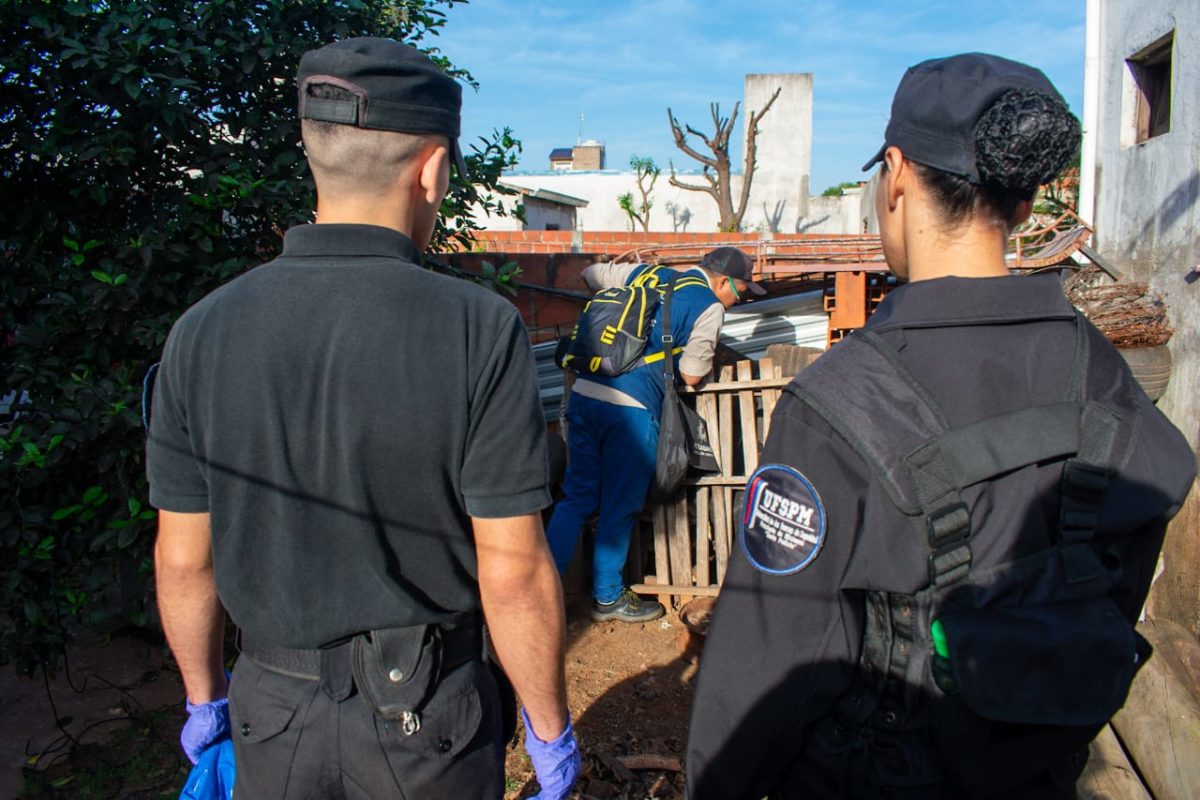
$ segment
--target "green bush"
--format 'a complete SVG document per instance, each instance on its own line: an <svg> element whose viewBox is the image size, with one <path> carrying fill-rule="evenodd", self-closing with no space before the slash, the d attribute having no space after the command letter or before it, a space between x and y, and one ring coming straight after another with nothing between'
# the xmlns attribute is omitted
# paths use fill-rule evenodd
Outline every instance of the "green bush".
<svg viewBox="0 0 1200 800"><path fill-rule="evenodd" d="M839 183L824 190L821 195L823 197L841 197L845 189L858 187L861 182L853 181Z"/></svg>
<svg viewBox="0 0 1200 800"><path fill-rule="evenodd" d="M0 176L0 395L15 394L14 413L0 423L0 570L0 659L29 674L41 664L52 670L65 642L80 625L99 631L154 622L148 593L155 512L147 507L140 408L143 375L158 356L169 327L185 308L219 285L279 251L282 230L311 217L313 191L299 144L294 75L302 51L351 35L388 35L427 48L456 0L331 1L171 0L112 0L108 2L0 2ZM459 218L438 228L437 241L469 243L474 220L464 211L471 201L489 202L502 168L513 162L518 145L506 129L475 145L467 157L482 194L458 178L444 209ZM468 84L470 75L441 61Z"/></svg>

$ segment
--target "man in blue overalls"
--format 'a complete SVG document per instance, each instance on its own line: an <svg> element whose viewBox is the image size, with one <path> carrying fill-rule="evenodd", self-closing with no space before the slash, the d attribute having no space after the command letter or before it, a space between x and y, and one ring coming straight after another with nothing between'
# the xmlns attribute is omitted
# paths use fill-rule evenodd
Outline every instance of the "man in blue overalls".
<svg viewBox="0 0 1200 800"><path fill-rule="evenodd" d="M592 619L640 623L653 620L665 613L661 603L643 600L626 587L622 574L635 521L642 508L655 466L659 418L664 389L662 361L662 310L659 306L641 365L620 375L582 374L575 379L567 411L569 460L560 500L546 531L559 571L565 572L572 559L583 524L596 510ZM699 384L710 371L725 310L751 294L766 294L762 287L751 281L753 262L736 247L720 247L705 255L697 268L681 270L629 264L599 263L585 268L583 278L594 291L641 282L661 287L674 277L675 281L670 317L680 380L689 385Z"/></svg>

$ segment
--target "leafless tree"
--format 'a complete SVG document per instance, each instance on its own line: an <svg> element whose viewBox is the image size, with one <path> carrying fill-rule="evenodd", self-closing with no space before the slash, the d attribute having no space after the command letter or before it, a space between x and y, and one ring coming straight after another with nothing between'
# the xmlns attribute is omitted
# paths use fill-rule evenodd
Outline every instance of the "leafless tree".
<svg viewBox="0 0 1200 800"><path fill-rule="evenodd" d="M689 125L681 126L668 107L668 117L676 147L703 165L702 173L707 185L688 184L677 179L673 165L670 161L669 183L677 188L709 194L718 205L719 217L718 227L722 231L739 231L746 208L756 164L756 141L759 124L781 92L780 86L761 109L751 113L747 127L742 187L736 210L732 198L729 140L737 118L740 103L735 103L732 115L726 119L721 116L718 103L709 104L716 133L709 137ZM700 139L713 155L707 155L694 148L688 138L689 134Z"/></svg>

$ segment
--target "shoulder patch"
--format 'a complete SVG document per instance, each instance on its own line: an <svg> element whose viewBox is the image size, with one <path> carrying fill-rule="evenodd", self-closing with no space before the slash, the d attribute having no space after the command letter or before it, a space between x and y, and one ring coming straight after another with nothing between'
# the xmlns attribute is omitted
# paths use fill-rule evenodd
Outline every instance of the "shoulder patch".
<svg viewBox="0 0 1200 800"><path fill-rule="evenodd" d="M740 526L740 540L745 553L754 567L766 573L784 575L799 572L815 560L823 545L827 528L825 511L819 495L809 480L797 470L785 465L768 464L759 467L748 480Z"/></svg>

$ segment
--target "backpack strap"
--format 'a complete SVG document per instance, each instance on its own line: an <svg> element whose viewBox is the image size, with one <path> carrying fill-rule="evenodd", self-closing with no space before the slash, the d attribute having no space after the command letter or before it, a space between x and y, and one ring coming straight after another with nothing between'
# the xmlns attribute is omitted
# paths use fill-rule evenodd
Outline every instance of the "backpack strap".
<svg viewBox="0 0 1200 800"><path fill-rule="evenodd" d="M964 488L1031 464L1074 455L1064 470L1063 536L1075 540L1090 538L1102 492L1099 475L1111 461L1113 442L1117 439L1115 415L1095 403L1081 406L1088 349L1086 331L1077 319L1076 351L1066 401L1019 410L950 430L944 412L933 397L900 361L898 352L871 330L860 330L837 345L847 351L847 361L815 362L805 373L804 379L789 387L848 441L877 477L898 509L907 516L922 519L929 553L930 584L941 588L967 576L971 563L969 511L960 494ZM840 367L848 362L858 366L852 371Z"/></svg>
<svg viewBox="0 0 1200 800"><path fill-rule="evenodd" d="M698 287L709 288L707 279L692 275L680 275L672 271L672 277L668 279L664 288L658 289L663 277L662 273L663 267L649 266L644 271L630 282L630 286L645 287L659 291L663 298L663 322L662 329L664 333L662 350L642 357L634 366L635 368L663 361L668 352L668 344L673 343L675 337L671 334L669 308L670 298L675 290L694 286ZM683 353L683 346L669 347L669 352L672 357ZM673 363L664 365L666 370L673 373Z"/></svg>
<svg viewBox="0 0 1200 800"><path fill-rule="evenodd" d="M664 377L666 392L674 391L674 362L675 348L672 347L674 340L670 323L670 309L677 278L673 275L668 281L663 293L661 338L662 344L662 351L661 355L664 365Z"/></svg>

